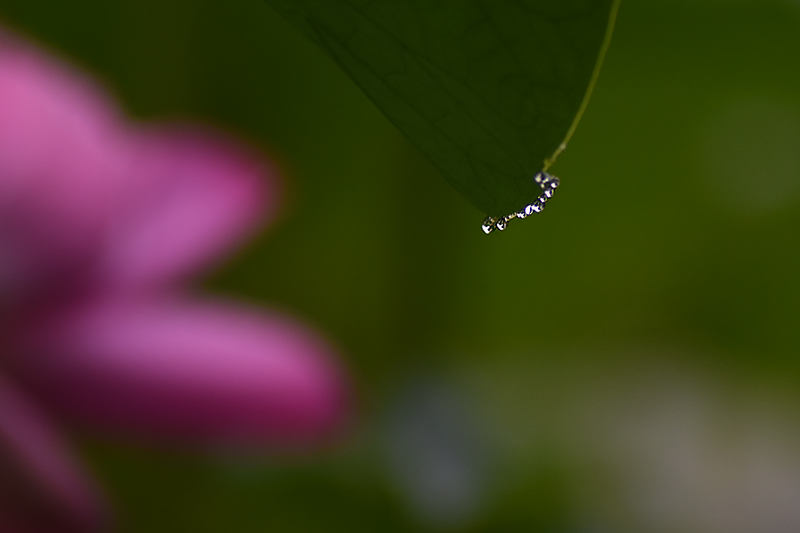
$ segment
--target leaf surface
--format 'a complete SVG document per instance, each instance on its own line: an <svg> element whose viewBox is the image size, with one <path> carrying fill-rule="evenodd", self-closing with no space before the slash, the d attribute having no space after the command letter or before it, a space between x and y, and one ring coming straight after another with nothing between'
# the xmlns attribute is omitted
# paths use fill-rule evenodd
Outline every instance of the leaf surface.
<svg viewBox="0 0 800 533"><path fill-rule="evenodd" d="M570 137L588 99L611 34L619 0L265 0L328 53L382 111L435 164L450 183L482 211L493 216L510 215L533 201L542 192L532 178L537 171L548 168Z"/></svg>

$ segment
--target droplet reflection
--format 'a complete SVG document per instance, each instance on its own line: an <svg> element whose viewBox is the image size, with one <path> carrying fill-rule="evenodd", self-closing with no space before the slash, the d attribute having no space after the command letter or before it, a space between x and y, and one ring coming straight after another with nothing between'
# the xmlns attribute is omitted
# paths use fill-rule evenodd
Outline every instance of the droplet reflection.
<svg viewBox="0 0 800 533"><path fill-rule="evenodd" d="M487 234L491 233L494 229L501 231L505 230L509 221L514 218L523 219L535 213L539 213L543 210L548 199L552 198L555 189L559 187L561 181L556 177L541 171L536 173L533 179L539 185L543 192L533 203L527 205L518 211L502 217L497 218L489 216L484 221L482 225L482 230Z"/></svg>

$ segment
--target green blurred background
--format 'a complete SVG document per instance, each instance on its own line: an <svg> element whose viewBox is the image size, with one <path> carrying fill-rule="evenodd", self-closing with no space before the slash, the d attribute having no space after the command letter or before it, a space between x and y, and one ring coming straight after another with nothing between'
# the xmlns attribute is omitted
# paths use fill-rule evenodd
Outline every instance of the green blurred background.
<svg viewBox="0 0 800 533"><path fill-rule="evenodd" d="M488 237L479 230L483 215L458 195L331 61L259 0L0 0L0 19L102 77L133 116L143 120L192 119L230 130L260 146L282 167L286 196L279 220L202 288L289 312L317 326L338 345L355 377L359 398L359 417L346 441L322 454L296 457L234 457L217 452L145 450L91 436L81 440L86 457L116 506L121 532L493 531L601 532L612 531L800 531L800 248L800 0L623 0L615 36L595 93L569 148L553 169L563 186L546 212Z"/></svg>

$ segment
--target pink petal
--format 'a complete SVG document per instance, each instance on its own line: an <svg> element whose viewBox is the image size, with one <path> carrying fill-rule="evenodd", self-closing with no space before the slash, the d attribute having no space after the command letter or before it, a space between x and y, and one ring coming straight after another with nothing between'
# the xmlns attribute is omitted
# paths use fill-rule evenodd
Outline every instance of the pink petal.
<svg viewBox="0 0 800 533"><path fill-rule="evenodd" d="M131 171L140 181L139 191L129 199L127 210L118 214L118 223L109 235L100 266L99 278L119 288L168 283L185 276L210 262L240 243L267 215L266 204L275 205L277 198L275 174L266 162L243 144L210 132L162 129L144 132L135 144L135 159Z"/></svg>
<svg viewBox="0 0 800 533"><path fill-rule="evenodd" d="M24 375L51 407L88 427L154 440L187 441L252 446L307 444L331 436L345 421L348 409L348 387L331 348L309 329L282 316L266 315L218 304L160 300L156 301L114 301L101 303L73 313L36 332L35 349L22 359Z"/></svg>
<svg viewBox="0 0 800 533"><path fill-rule="evenodd" d="M0 305L30 298L41 285L61 286L66 272L72 274L83 266L121 192L124 170L128 163L120 139L118 120L111 102L87 80L64 65L39 53L29 46L4 34L0 34L0 252Z"/></svg>
<svg viewBox="0 0 800 533"><path fill-rule="evenodd" d="M58 531L63 532L98 531L102 524L101 506L85 475L76 464L59 437L34 406L27 402L5 378L0 375L0 484L0 531Z"/></svg>
<svg viewBox="0 0 800 533"><path fill-rule="evenodd" d="M66 292L84 290L88 285L102 283L119 288L134 289L171 282L199 269L234 247L265 217L267 200L274 206L277 195L274 173L264 160L238 141L210 132L127 127L112 100L83 76L19 40L0 33L0 312L24 304L34 307L42 297L52 299Z"/></svg>

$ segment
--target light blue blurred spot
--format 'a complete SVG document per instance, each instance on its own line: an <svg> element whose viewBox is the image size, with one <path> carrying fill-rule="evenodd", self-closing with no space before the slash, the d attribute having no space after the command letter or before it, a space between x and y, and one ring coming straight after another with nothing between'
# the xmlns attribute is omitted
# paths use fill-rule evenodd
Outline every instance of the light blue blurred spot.
<svg viewBox="0 0 800 533"><path fill-rule="evenodd" d="M438 526L459 526L468 523L479 515L484 506L488 490L490 463L489 450L479 423L470 408L468 400L460 390L434 380L413 382L397 397L389 411L383 436L385 453L390 479L407 502L411 510L421 521Z"/></svg>

